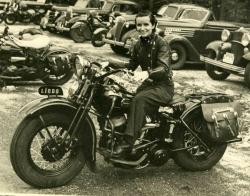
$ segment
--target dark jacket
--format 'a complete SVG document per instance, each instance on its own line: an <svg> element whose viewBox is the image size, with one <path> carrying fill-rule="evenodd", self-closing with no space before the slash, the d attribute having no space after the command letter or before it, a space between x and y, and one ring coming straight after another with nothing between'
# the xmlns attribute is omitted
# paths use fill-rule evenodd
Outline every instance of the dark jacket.
<svg viewBox="0 0 250 196"><path fill-rule="evenodd" d="M163 82L168 84L172 84L173 83L172 78L173 73L171 68L170 65L170 48L167 42L161 37L157 35L153 34L152 37L148 38L140 38L133 47L131 51L131 56L129 64L128 63L127 68L133 70L133 71L140 65L143 71L149 71L149 78L153 80L155 82Z"/></svg>

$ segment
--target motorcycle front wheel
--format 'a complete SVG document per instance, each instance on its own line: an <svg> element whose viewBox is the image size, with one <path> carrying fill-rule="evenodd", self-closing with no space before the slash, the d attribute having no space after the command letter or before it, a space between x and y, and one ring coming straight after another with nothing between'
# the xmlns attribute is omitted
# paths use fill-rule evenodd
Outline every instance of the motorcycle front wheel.
<svg viewBox="0 0 250 196"><path fill-rule="evenodd" d="M84 156L81 147L66 148L66 144L70 136L68 134L64 143L63 139L72 120L69 116L61 112L56 111L52 112L44 113L35 116L27 117L20 123L13 137L10 150L10 156L12 165L16 173L23 181L32 186L42 188L48 188L61 186L66 184L79 174L85 164Z"/></svg>
<svg viewBox="0 0 250 196"><path fill-rule="evenodd" d="M206 145L210 148L210 152L206 151L200 143L188 130L184 128L176 131L174 137L175 142L174 147L178 149L185 148L189 148L186 150L178 151L174 153L173 158L176 164L182 168L191 171L202 171L210 169L221 159L225 152L227 145L225 144L221 144L209 142L205 135L207 131L207 127L204 120L203 120L201 108L197 108L199 109L194 110L187 120L190 128L195 131L196 134L205 141Z"/></svg>

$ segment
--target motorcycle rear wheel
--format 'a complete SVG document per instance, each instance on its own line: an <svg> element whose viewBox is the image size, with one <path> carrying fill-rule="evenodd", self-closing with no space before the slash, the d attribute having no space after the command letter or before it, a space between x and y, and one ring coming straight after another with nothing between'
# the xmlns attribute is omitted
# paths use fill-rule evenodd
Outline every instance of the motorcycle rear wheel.
<svg viewBox="0 0 250 196"><path fill-rule="evenodd" d="M196 138L188 131L184 129L175 131L175 136L175 145L174 143L175 148L179 148L194 147L187 150L178 151L174 153L173 158L176 164L182 168L191 171L202 171L211 169L221 159L224 154L228 144L219 144L208 142L204 133L207 132L206 127L203 123L205 123L201 117L202 117L201 109L199 108L192 112L193 113L188 120L188 125L203 139L210 148L212 152L206 152Z"/></svg>
<svg viewBox="0 0 250 196"><path fill-rule="evenodd" d="M51 53L47 58L46 64L47 64L44 71L46 76L47 77L42 77L41 79L45 84L52 85L62 85L70 80L73 75L73 70L69 68L65 68L65 72L61 74L62 75L54 74L52 68L50 68L54 66L52 65L54 64L50 65L50 61L47 59L50 57L62 54L61 52L56 52L58 51Z"/></svg>
<svg viewBox="0 0 250 196"><path fill-rule="evenodd" d="M58 111L43 113L39 116L26 117L19 125L13 137L10 149L10 156L12 165L16 173L23 181L32 186L42 188L50 188L65 185L80 173L85 164L83 152L80 148L73 148L61 155L55 160L53 160L54 156L51 156L51 150L54 150L48 146L53 144L51 137L63 137L70 124L72 119L67 115ZM50 150L46 150L47 146Z"/></svg>

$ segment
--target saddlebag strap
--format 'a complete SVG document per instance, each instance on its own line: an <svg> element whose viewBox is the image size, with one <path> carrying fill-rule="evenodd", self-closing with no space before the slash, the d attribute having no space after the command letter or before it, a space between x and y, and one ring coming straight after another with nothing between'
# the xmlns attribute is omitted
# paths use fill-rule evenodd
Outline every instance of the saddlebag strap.
<svg viewBox="0 0 250 196"><path fill-rule="evenodd" d="M214 122L213 115L216 114L218 119L216 120L224 120L223 113L228 112L232 113L236 112L237 114L237 116L241 116L241 113L240 104L236 102L228 102L226 103L217 103L205 104L201 104L203 114L204 118L207 122ZM235 114L231 114L229 115L233 115Z"/></svg>

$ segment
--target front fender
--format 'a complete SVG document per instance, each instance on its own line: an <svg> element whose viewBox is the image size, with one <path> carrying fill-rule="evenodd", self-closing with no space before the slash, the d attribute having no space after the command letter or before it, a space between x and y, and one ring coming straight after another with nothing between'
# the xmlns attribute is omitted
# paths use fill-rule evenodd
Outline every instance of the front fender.
<svg viewBox="0 0 250 196"><path fill-rule="evenodd" d="M108 32L108 29L104 28L99 28L95 30L93 34L95 35L103 32L106 33Z"/></svg>
<svg viewBox="0 0 250 196"><path fill-rule="evenodd" d="M18 111L21 113L25 113L27 118L34 116L37 116L43 113L51 111L59 111L74 116L78 108L77 107L73 102L71 102L65 98L61 97L56 97L52 98L40 98L33 101L26 105ZM81 122L81 126L79 127L84 127L84 129L79 130L80 136L80 138L84 138L79 142L82 144L83 148L84 155L89 164L86 165L92 167L94 163L95 165L96 157L96 134L95 127L91 118L87 115L84 122Z"/></svg>
<svg viewBox="0 0 250 196"><path fill-rule="evenodd" d="M219 49L223 43L224 42L220 40L216 40L216 41L211 42L206 46L206 50L214 50L212 51L216 52L217 56L218 55Z"/></svg>
<svg viewBox="0 0 250 196"><path fill-rule="evenodd" d="M80 22L81 21L82 23L81 16L76 16L72 18L68 21L69 24L73 24L77 22Z"/></svg>
<svg viewBox="0 0 250 196"><path fill-rule="evenodd" d="M175 43L179 43L183 45L186 49L187 54L188 56L188 60L195 61L200 61L200 55L199 53L193 45L188 39L183 36L174 34L168 34L168 35L164 37L164 41L165 39L169 44L171 48L171 45Z"/></svg>
<svg viewBox="0 0 250 196"><path fill-rule="evenodd" d="M245 59L248 61L250 61L250 52L249 52L243 55L244 60Z"/></svg>
<svg viewBox="0 0 250 196"><path fill-rule="evenodd" d="M87 25L87 22L83 21L80 21L76 22L76 23L72 25L71 29L77 28L82 25L84 24Z"/></svg>

